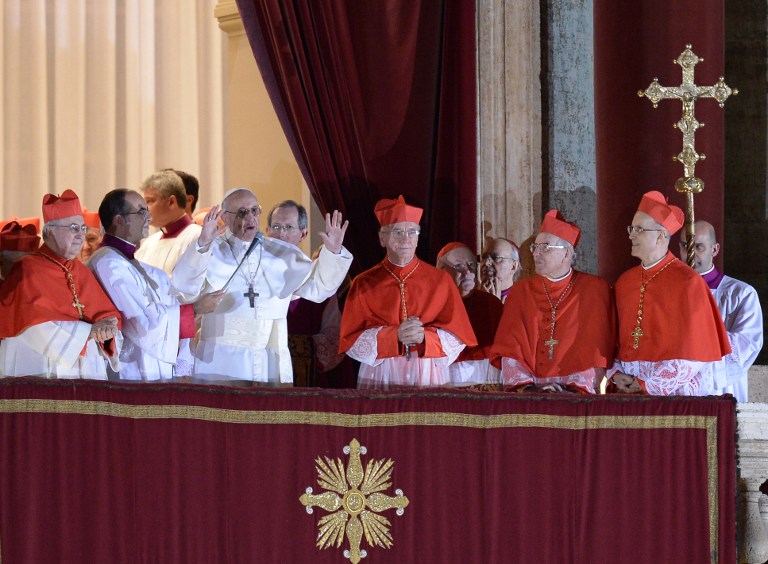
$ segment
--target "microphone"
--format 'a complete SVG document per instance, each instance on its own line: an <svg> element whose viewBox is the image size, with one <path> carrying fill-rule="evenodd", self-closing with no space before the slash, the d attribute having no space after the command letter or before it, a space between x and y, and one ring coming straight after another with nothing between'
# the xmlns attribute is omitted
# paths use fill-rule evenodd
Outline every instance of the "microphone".
<svg viewBox="0 0 768 564"><path fill-rule="evenodd" d="M247 259L248 257L255 249L259 244L263 243L264 238L264 234L261 232L257 232L243 256L239 262L236 268L230 277L220 291L226 291L230 283Z"/></svg>

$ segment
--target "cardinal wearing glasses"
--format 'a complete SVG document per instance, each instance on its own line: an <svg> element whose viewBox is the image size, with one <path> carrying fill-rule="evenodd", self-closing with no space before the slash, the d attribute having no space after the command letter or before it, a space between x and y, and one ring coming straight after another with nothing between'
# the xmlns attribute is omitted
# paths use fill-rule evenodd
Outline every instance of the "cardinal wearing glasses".
<svg viewBox="0 0 768 564"><path fill-rule="evenodd" d="M121 342L119 313L90 270L77 259L88 231L78 196L71 190L65 190L60 196L49 194L43 197L42 212L44 224L42 231L43 246L16 262L0 290L0 376L36 376L54 378L76 378L107 379L106 363L114 370L119 370L119 353Z"/></svg>
<svg viewBox="0 0 768 564"><path fill-rule="evenodd" d="M317 259L313 261L294 245L275 238L266 237L258 228L262 209L255 194L247 188L236 188L225 195L220 208L215 205L205 216L200 237L186 249L173 270L173 285L182 302L188 303L205 294L224 289L223 297L216 310L202 315L199 339L194 354L193 379L205 382L241 386L257 385L290 386L294 380L289 348L286 317L291 299L301 297L320 303L334 294L344 279L351 264L352 256L342 245L348 223L338 211L326 214L325 230L319 233L323 246Z"/></svg>
<svg viewBox="0 0 768 564"><path fill-rule="evenodd" d="M534 259L536 275L516 283L508 294L493 346L494 360L500 365L504 390L518 392L568 392L584 394L596 394L607 370L612 364L615 345L615 312L612 292L608 283L599 277L575 270L572 266L581 231L578 226L565 220L558 210L552 209L544 216L539 234L530 248Z"/></svg>
<svg viewBox="0 0 768 564"><path fill-rule="evenodd" d="M358 379L358 388L379 389L406 387L430 387L451 385L449 366L466 346L476 346L477 342L459 292L449 275L415 256L420 229L419 224L423 209L406 204L403 196L394 199L382 199L375 206L374 213L380 225L379 243L387 252L383 261L356 277L352 282L342 316L340 340L340 350L361 363Z"/></svg>
<svg viewBox="0 0 768 564"><path fill-rule="evenodd" d="M642 263L621 274L616 284L616 301L618 316L618 348L615 364L607 375L611 380L608 390L620 393L647 393L651 395L706 395L712 393L701 372L707 363L720 360L731 351L726 331L716 303L704 279L669 251L670 237L684 225L684 214L679 207L668 204L665 196L656 190L644 194L628 230L632 255Z"/></svg>

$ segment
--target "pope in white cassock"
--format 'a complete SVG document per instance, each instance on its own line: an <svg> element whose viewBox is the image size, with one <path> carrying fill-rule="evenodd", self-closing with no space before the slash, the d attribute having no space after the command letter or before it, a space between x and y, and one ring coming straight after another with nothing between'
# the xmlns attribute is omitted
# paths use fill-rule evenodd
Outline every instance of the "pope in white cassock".
<svg viewBox="0 0 768 564"><path fill-rule="evenodd" d="M719 395L729 393L742 403L748 401L748 373L763 345L763 317L758 295L755 289L750 285L719 272L713 264L713 258L720 252L720 245L717 241L714 227L706 221L695 221L694 226L695 233L694 240L695 270L700 273L710 289L718 305L727 333L732 352L719 361L709 363L702 372L714 393ZM680 259L687 263L686 233L682 234L680 244Z"/></svg>
<svg viewBox="0 0 768 564"><path fill-rule="evenodd" d="M225 294L215 311L203 315L194 362L193 377L205 381L263 383L290 385L293 379L291 359L288 347L286 317L290 300L299 296L319 303L333 295L342 282L351 264L352 256L342 245L348 222L344 221L338 211L326 215L325 231L319 233L324 245L317 260L312 261L296 246L277 239L265 238L259 231L259 220L262 209L256 196L249 189L239 188L228 192L220 208L215 205L205 217L201 237L185 251L173 271L174 286L184 301L191 301L201 294L226 288ZM255 239L253 250L245 259L245 254ZM224 225L218 226L220 217Z"/></svg>
<svg viewBox="0 0 768 564"><path fill-rule="evenodd" d="M134 257L139 241L147 234L151 217L144 199L138 192L118 188L108 193L100 204L99 215L106 232L100 248L93 254L88 264L121 314L123 322L122 329L124 340L120 356L120 374L110 371L110 376L119 376L119 379L147 381L168 380L178 374L179 365L187 365L191 368L192 359L188 347L179 348L180 339L194 337L195 329L194 315L213 311L221 299L221 292L202 296L195 304L181 305L171 291L170 277L161 269L139 261ZM188 374L189 370L182 370L181 374Z"/></svg>
<svg viewBox="0 0 768 564"><path fill-rule="evenodd" d="M106 362L115 370L119 367L118 355L122 338L119 329L118 312L93 275L77 258L83 245L87 229L78 197L72 190L66 190L59 196L48 194L43 198L43 246L15 262L0 290L0 376L40 376L52 378L78 378L107 379Z"/></svg>

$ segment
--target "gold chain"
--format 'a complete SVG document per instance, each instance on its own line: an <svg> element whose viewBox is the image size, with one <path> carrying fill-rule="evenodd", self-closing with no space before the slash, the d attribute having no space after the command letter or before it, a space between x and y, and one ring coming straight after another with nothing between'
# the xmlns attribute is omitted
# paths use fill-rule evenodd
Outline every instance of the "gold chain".
<svg viewBox="0 0 768 564"><path fill-rule="evenodd" d="M549 346L549 359L552 360L554 356L554 346L558 344L560 340L555 340L554 338L556 323L556 313L559 306L568 292L576 276L576 272L574 271L569 282L554 305L553 304L544 280L541 281L549 304L551 309L551 314L550 329L551 327L550 339L544 342L545 346Z"/></svg>
<svg viewBox="0 0 768 564"><path fill-rule="evenodd" d="M404 277L402 279L397 276L393 271L389 269L385 262L382 263L386 271L395 278L398 282L399 286L402 310L402 319L405 320L408 318L406 303L405 292L405 282L416 270L420 264L420 261L416 258L417 262L413 269Z"/></svg>
<svg viewBox="0 0 768 564"><path fill-rule="evenodd" d="M59 266L65 272L69 287L73 295L74 299L73 303L71 305L77 309L80 320L84 320L83 310L87 307L79 301L73 277L71 271L66 266L55 259L45 254L38 251L33 254L41 256Z"/></svg>
<svg viewBox="0 0 768 564"><path fill-rule="evenodd" d="M645 335L642 330L641 325L643 315L644 295L647 287L650 282L676 260L673 258L665 264L665 265L646 281L643 282L644 272L641 272L641 279L640 298L638 308L636 324L634 331L629 335L634 338L633 349L639 349L639 338Z"/></svg>

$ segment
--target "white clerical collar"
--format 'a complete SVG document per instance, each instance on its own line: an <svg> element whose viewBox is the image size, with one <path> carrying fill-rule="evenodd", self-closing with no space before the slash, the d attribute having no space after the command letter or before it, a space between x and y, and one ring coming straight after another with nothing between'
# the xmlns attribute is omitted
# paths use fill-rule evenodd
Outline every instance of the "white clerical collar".
<svg viewBox="0 0 768 564"><path fill-rule="evenodd" d="M646 270L648 270L654 267L664 260L666 257L666 253L665 255L658 259L658 260L647 266L641 262L642 267Z"/></svg>
<svg viewBox="0 0 768 564"><path fill-rule="evenodd" d="M545 276L549 281L554 283L559 282L566 279L567 277L571 275L572 271L572 267L569 267L569 269L566 274L561 277L557 278L552 278L548 276Z"/></svg>
<svg viewBox="0 0 768 564"><path fill-rule="evenodd" d="M705 276L711 273L715 268L714 263L708 270L700 274L703 276Z"/></svg>
<svg viewBox="0 0 768 564"><path fill-rule="evenodd" d="M411 260L404 264L400 264L387 257L387 260L395 266L402 268L406 267L413 262L416 258L415 254L414 256Z"/></svg>

